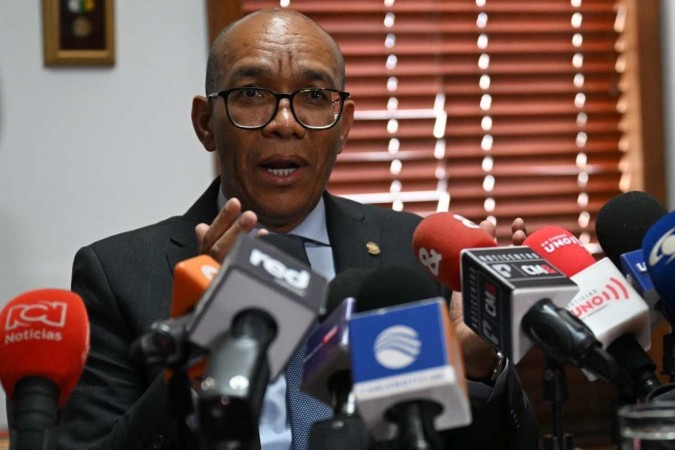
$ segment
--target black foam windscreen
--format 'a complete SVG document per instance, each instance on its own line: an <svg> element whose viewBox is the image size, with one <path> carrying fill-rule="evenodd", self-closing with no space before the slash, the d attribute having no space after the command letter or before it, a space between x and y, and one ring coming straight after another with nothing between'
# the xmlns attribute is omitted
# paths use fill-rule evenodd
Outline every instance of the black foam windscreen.
<svg viewBox="0 0 675 450"><path fill-rule="evenodd" d="M329 315L341 304L344 299L351 297L355 298L358 306L358 300L357 293L367 276L374 271L373 269L357 268L350 268L337 274L335 278L329 282L328 291L325 307L325 312L321 320Z"/></svg>
<svg viewBox="0 0 675 450"><path fill-rule="evenodd" d="M644 236L652 225L668 212L663 205L652 195L639 191L632 191L615 196L600 209L596 220L595 229L599 243L605 253L616 266L620 268L620 256L625 253L641 249Z"/></svg>
<svg viewBox="0 0 675 450"><path fill-rule="evenodd" d="M357 294L357 311L361 312L398 305L439 296L441 295L440 285L425 271L411 266L390 266L375 270L365 278Z"/></svg>

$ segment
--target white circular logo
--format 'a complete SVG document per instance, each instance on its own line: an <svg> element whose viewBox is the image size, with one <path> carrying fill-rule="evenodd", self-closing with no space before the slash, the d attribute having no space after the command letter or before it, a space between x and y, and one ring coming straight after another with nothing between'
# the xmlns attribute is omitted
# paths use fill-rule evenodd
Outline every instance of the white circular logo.
<svg viewBox="0 0 675 450"><path fill-rule="evenodd" d="M397 325L388 328L381 332L377 337L374 344L374 352L376 360L384 367L390 369L400 369L408 366L414 362L421 351L421 343L415 330L407 326Z"/></svg>
<svg viewBox="0 0 675 450"><path fill-rule="evenodd" d="M670 263L675 257L675 227L673 227L659 238L652 249L649 256L649 265L653 267L657 265L664 256L671 256L665 264Z"/></svg>

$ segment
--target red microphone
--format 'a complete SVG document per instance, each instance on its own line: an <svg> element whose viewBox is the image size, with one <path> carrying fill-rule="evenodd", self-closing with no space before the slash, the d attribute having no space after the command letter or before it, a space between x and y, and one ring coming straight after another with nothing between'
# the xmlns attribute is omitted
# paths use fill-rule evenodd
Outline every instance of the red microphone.
<svg viewBox="0 0 675 450"><path fill-rule="evenodd" d="M594 257L588 252L578 238L573 235L567 230L558 226L546 226L530 234L526 239L524 243L530 247L536 252L549 261L569 277L573 276L596 262Z"/></svg>
<svg viewBox="0 0 675 450"><path fill-rule="evenodd" d="M15 402L14 417L15 426L12 432L12 441L17 443L17 449L35 449L56 448L56 428L58 409L63 405L77 383L82 372L89 348L89 324L87 312L81 298L73 292L56 289L41 289L25 293L8 302L0 314L0 380L9 398Z"/></svg>
<svg viewBox="0 0 675 450"><path fill-rule="evenodd" d="M495 247L496 243L492 237L478 225L459 215L448 212L442 212L430 215L423 219L417 227L413 236L413 247L419 261L429 272L445 286L451 287L456 292L461 292L460 265L460 254L463 249L474 248Z"/></svg>

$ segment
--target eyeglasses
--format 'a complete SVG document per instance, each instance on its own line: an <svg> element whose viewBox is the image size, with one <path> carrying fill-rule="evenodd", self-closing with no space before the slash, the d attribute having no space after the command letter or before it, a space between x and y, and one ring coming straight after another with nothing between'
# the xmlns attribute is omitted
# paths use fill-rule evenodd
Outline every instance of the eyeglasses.
<svg viewBox="0 0 675 450"><path fill-rule="evenodd" d="M291 93L278 93L265 88L255 87L241 87L222 91L208 95L209 100L220 96L224 99L228 116L233 125L242 129L254 130L263 128L272 121L276 114L281 100L285 98L289 100L292 113L298 123L305 128L312 130L321 130L328 129L334 126L340 118L345 100L349 97L349 93L334 89L320 88L304 88Z"/></svg>

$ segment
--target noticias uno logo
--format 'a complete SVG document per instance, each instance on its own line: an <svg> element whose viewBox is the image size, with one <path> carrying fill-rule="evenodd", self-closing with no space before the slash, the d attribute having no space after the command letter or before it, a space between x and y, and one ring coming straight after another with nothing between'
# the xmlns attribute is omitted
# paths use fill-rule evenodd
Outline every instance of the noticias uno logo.
<svg viewBox="0 0 675 450"><path fill-rule="evenodd" d="M576 316L582 318L597 308L610 301L626 300L630 299L630 293L624 284L618 279L612 276L601 292L594 295L582 303L576 305L569 310Z"/></svg>
<svg viewBox="0 0 675 450"><path fill-rule="evenodd" d="M422 344L416 331L408 326L400 325L396 325L388 328L381 332L377 337L374 344L374 352L376 360L384 367L390 369L400 369L408 366L416 360L421 351Z"/></svg>
<svg viewBox="0 0 675 450"><path fill-rule="evenodd" d="M33 304L19 304L11 306L7 315L5 330L8 331L19 328L23 328L35 325L45 325L63 328L66 320L67 306L66 302L51 301L45 301Z"/></svg>

